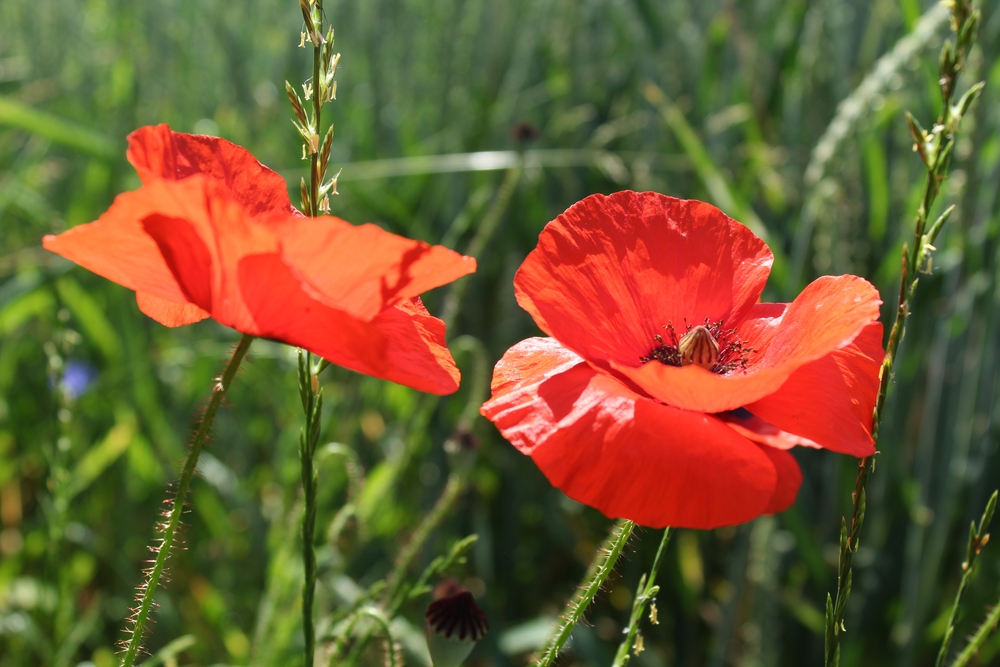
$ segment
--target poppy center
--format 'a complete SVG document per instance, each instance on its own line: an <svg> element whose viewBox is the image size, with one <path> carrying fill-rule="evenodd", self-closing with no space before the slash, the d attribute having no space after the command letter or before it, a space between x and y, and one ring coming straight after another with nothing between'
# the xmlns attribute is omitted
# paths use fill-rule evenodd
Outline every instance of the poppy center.
<svg viewBox="0 0 1000 667"><path fill-rule="evenodd" d="M717 374L727 374L737 369L745 369L752 348L744 345L737 335L736 329L725 329L721 320L713 323L706 319L703 325L686 324L684 333L679 336L671 322L664 326L665 335L658 334L654 336L655 345L647 355L639 358L642 363L657 361L665 365L676 366L696 365Z"/></svg>

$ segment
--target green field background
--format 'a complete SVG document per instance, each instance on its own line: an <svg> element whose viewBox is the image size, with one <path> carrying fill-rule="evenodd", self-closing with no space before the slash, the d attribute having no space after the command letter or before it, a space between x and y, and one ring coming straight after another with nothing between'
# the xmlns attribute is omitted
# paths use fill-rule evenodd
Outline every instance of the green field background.
<svg viewBox="0 0 1000 667"><path fill-rule="evenodd" d="M326 0L341 60L337 101L323 112L336 124L331 164L343 169L332 213L479 256L479 271L457 288L439 288L424 299L432 312L452 316L449 339L465 378L458 394L440 399L332 367L322 375L326 406L323 441L345 444L355 457L329 456L320 467L320 628L353 596L386 574L406 537L442 491L452 465L441 445L464 423L481 445L465 492L417 557L414 573L464 535L479 535L466 563L452 572L477 594L492 631L470 657L469 665L523 665L569 598L611 521L565 497L476 414L494 363L510 345L539 331L514 300L511 278L546 222L586 195L634 188L713 202L766 238L778 258L764 300L789 301L817 275L856 273L881 289L884 321L895 308L900 251L923 188L923 166L912 150L904 110L929 123L937 113L937 55L948 30L946 10L917 0ZM41 237L94 219L138 180L124 158L126 134L144 124L169 123L174 130L215 134L245 146L297 188L306 170L282 85L308 77L311 52L298 48L301 14L293 0L1 0L0 16L0 667L110 667L167 488L184 456L186 439L237 334L210 321L171 331L140 315L132 293L42 250ZM961 88L985 79L987 89L966 122L939 207L957 205L914 305L883 427L843 646L845 667L933 665L960 573L968 527L1000 480L997 369L1000 352L1000 6L989 0ZM155 665L301 665L298 435L302 421L292 349L257 340L218 417L185 518L184 549L175 555L147 643ZM659 626L644 622L645 649L632 666L763 666L821 665L823 603L835 583L840 517L849 512L856 460L824 451L796 451L806 477L794 508L735 528L677 532L660 573ZM609 666L641 574L651 564L659 534L640 530L559 664ZM1000 544L989 544L965 603L956 645L1000 597ZM407 665L421 665L423 597L406 603L396 626ZM60 387L70 364L94 376L88 391L73 399ZM1000 637L986 644L978 665L1000 665ZM349 501L354 516L331 537L333 516ZM363 664L383 664L381 643L375 642Z"/></svg>

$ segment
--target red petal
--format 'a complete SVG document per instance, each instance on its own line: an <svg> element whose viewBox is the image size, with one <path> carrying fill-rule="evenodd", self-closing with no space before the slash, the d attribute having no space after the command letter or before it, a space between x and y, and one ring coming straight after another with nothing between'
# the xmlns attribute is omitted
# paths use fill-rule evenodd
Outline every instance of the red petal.
<svg viewBox="0 0 1000 667"><path fill-rule="evenodd" d="M253 317L253 330L240 330L305 348L337 364L356 371L436 394L447 394L457 390L460 374L444 343L444 323L428 314L418 299L404 301L388 309L368 323L312 299L304 290L290 268L275 253L245 256L239 263L240 285L243 299Z"/></svg>
<svg viewBox="0 0 1000 667"><path fill-rule="evenodd" d="M748 521L786 500L791 485L785 478L789 461L745 439L713 416L671 408L634 393L613 377L595 369L553 339L532 338L513 346L498 364L494 376L493 397L481 410L520 451L531 456L550 481L572 498L601 510L608 516L629 518L644 525L708 528Z"/></svg>
<svg viewBox="0 0 1000 667"><path fill-rule="evenodd" d="M356 226L335 217L283 219L278 227L282 245L282 256L304 281L310 294L330 306L347 312L361 319L369 320L390 306L428 290L451 282L460 277L475 271L476 261L441 246L433 246L389 233L372 224Z"/></svg>
<svg viewBox="0 0 1000 667"><path fill-rule="evenodd" d="M777 392L746 406L750 411L779 428L811 440L830 450L860 457L874 454L874 444L871 433L872 417L879 385L879 374L884 354L882 347L882 325L876 322L867 326L851 344L795 371Z"/></svg>
<svg viewBox="0 0 1000 667"><path fill-rule="evenodd" d="M43 238L43 247L129 289L175 303L185 303L187 299L153 238L146 233L141 224L142 219L159 211L157 198L144 189L119 195L109 209L95 222L77 226L57 236L48 235Z"/></svg>
<svg viewBox="0 0 1000 667"><path fill-rule="evenodd" d="M167 125L142 127L129 135L127 157L136 169L142 182L147 183L156 179L179 180L198 174L225 184L232 198L243 205L252 216L270 211L292 212L287 185L281 176L259 163L249 151L226 140L213 137L173 132Z"/></svg>
<svg viewBox="0 0 1000 667"><path fill-rule="evenodd" d="M773 258L766 245L743 226L709 204L675 199L654 193L619 192L608 197L596 194L579 202L546 226L534 251L525 260L514 279L518 303L530 313L542 329L591 361L607 360L633 366L654 347L654 336L669 322L683 328L682 322L701 323L706 319L738 323L757 300L766 281Z"/></svg>
<svg viewBox="0 0 1000 667"><path fill-rule="evenodd" d="M136 298L140 311L163 325L170 327L176 327L191 324L210 317L210 313L192 304L171 302L137 291Z"/></svg>
<svg viewBox="0 0 1000 667"><path fill-rule="evenodd" d="M813 282L788 306L777 325L758 326L754 331L755 342L768 341L766 347L751 354L746 372L720 376L697 366L674 367L652 361L639 367L611 362L613 367L654 397L670 405L690 410L713 413L736 409L762 399L778 390L797 369L848 345L869 325L877 320L881 301L876 289L861 277L848 276L822 277Z"/></svg>

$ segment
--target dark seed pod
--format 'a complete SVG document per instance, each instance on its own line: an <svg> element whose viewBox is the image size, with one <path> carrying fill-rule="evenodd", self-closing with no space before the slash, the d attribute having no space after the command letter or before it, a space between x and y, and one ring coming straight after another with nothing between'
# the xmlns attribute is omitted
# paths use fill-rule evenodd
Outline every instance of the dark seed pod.
<svg viewBox="0 0 1000 667"><path fill-rule="evenodd" d="M471 593L467 591L463 591L456 594L436 600L429 605L425 614L429 629L435 633L447 639L468 642L477 642L485 636L489 629L488 619L485 614L475 601Z"/></svg>

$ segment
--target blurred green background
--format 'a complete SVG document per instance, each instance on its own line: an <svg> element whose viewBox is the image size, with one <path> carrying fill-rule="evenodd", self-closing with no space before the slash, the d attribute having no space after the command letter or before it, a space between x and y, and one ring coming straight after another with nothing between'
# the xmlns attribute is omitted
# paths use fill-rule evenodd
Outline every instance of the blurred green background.
<svg viewBox="0 0 1000 667"><path fill-rule="evenodd" d="M900 250L923 186L902 111L928 121L937 114L936 57L948 29L945 10L917 0L505 0L326 0L342 57L338 101L324 111L337 124L332 162L343 169L334 214L479 255L479 272L456 290L440 289L425 298L431 312L454 314L450 337L465 378L460 393L440 399L334 368L323 373L327 410L323 440L349 444L365 479L352 487L337 455L320 466L320 535L327 536L337 510L349 500L357 512L320 546L320 627L359 590L384 576L412 528L435 502L450 472L442 442L467 422L482 448L455 508L417 557L414 573L463 535L479 534L466 564L451 572L478 595L492 628L469 660L474 665L522 665L578 581L611 522L552 489L536 468L475 414L493 363L511 344L538 331L514 302L511 278L545 223L587 194L630 188L712 201L765 236L779 259L764 299L789 301L813 276L852 272L871 278L882 291L886 319L895 305ZM139 185L124 157L126 133L143 124L170 123L175 130L217 134L247 147L295 186L305 171L282 84L308 76L310 52L297 48L302 18L294 0L70 0L2 0L0 15L0 666L109 667L165 495L196 414L237 335L210 322L171 331L140 315L131 293L41 250L40 236L95 219L119 192ZM843 665L932 665L963 559L967 528L1000 480L995 404L1000 343L1000 63L1000 10L989 1L963 85L986 79L987 91L965 123L942 204L959 206L938 244L933 274L923 277L889 405L847 621ZM300 665L297 437L302 420L291 349L257 340L218 420L186 515L185 550L176 553L148 641L155 665ZM820 665L823 600L833 587L840 517L849 511L855 460L809 449L796 452L806 479L793 509L740 527L676 534L661 574L658 625L643 624L646 647L634 665ZM620 639L638 578L652 561L659 533L641 530L561 664L608 666ZM963 609L956 646L1000 595L1000 545L989 545ZM407 664L419 665L424 598L407 603L396 626ZM1000 636L981 652L979 665L1000 664ZM364 660L382 664L376 642Z"/></svg>

